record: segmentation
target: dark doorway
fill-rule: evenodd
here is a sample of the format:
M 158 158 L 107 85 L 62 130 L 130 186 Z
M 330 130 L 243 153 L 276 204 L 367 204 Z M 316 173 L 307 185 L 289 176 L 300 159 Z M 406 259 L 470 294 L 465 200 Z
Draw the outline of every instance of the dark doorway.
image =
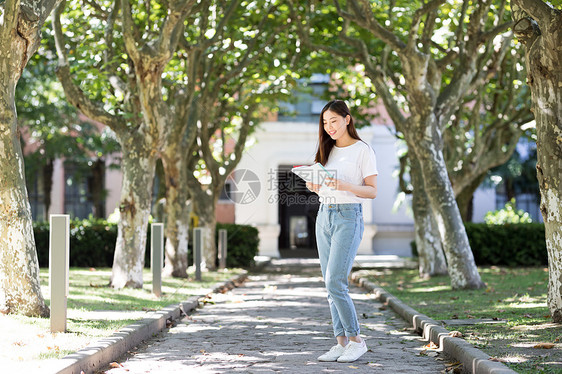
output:
M 278 192 L 279 196 L 278 206 L 280 229 L 280 233 L 278 246 L 281 257 L 286 258 L 291 257 L 316 258 L 318 257 L 315 234 L 315 225 L 316 217 L 319 207 L 318 195 L 309 191 L 306 187 L 305 181 L 291 172 L 292 165 L 281 165 L 278 169 L 278 184 L 279 188 Z

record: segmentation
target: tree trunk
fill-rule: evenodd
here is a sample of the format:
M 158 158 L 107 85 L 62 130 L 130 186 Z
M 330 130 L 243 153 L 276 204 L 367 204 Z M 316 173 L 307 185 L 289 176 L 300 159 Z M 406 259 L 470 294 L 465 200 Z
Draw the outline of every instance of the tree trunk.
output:
M 38 48 L 41 36 L 40 30 L 46 18 L 56 4 L 56 0 L 34 1 L 21 1 L 8 0 L 0 4 L 2 19 L 0 30 L 0 313 L 19 313 L 30 316 L 49 316 L 49 310 L 44 301 L 40 287 L 38 262 L 32 225 L 32 216 L 26 189 L 23 158 L 17 127 L 17 117 L 15 103 L 15 88 L 28 61 Z
M 15 81 L 7 87 L 1 87 L 0 96 L 0 242 L 0 313 L 17 313 L 29 316 L 49 316 L 49 310 L 45 303 L 41 292 L 39 278 L 39 269 L 32 224 L 31 209 L 27 194 L 24 171 L 23 156 L 18 134 L 14 98 Z
M 458 193 L 456 199 L 459 210 L 462 218 L 464 222 L 471 222 L 473 218 L 473 195 L 476 190 L 480 185 L 486 176 L 486 174 L 482 174 L 476 177 L 470 184 Z
M 181 150 L 174 144 L 170 144 L 162 153 L 162 162 L 164 167 L 164 171 L 166 186 L 166 218 L 165 233 L 166 237 L 165 252 L 165 263 L 164 274 L 176 277 L 187 277 L 187 268 L 188 264 L 187 260 L 188 248 L 189 222 L 189 209 L 187 203 L 188 198 L 187 185 L 185 174 L 188 172 L 183 163 L 184 158 Z
M 202 190 L 202 193 L 194 196 L 193 201 L 193 205 L 194 213 L 198 216 L 199 226 L 205 229 L 203 235 L 204 244 L 203 249 L 203 257 L 207 269 L 212 270 L 216 270 L 217 250 L 215 240 L 216 218 L 215 208 L 217 201 L 217 197 L 206 195 Z M 206 198 L 200 198 L 205 194 Z
M 126 287 L 141 288 L 143 284 L 143 271 L 147 237 L 146 232 L 150 213 L 155 166 L 156 161 L 151 148 L 144 142 L 142 133 L 137 133 L 136 136 L 128 136 L 126 140 L 120 141 L 122 148 L 122 162 L 123 182 L 119 206 L 120 216 L 117 239 L 111 278 L 111 286 L 115 288 L 122 288 Z
M 484 286 L 476 267 L 474 259 L 468 240 L 465 229 L 448 175 L 441 147 L 442 141 L 435 116 L 431 112 L 420 121 L 416 131 L 405 133 L 409 149 L 414 151 L 421 166 L 424 187 L 433 212 L 447 261 L 448 270 L 451 280 L 452 289 L 469 289 L 480 288 Z
M 526 51 L 527 81 L 531 90 L 537 135 L 537 178 L 539 182 L 541 197 L 540 209 L 544 220 L 549 269 L 548 306 L 554 322 L 562 323 L 562 185 L 561 181 L 562 169 L 562 12 L 553 8 L 541 1 L 512 1 L 513 15 L 515 22 L 514 31 L 519 40 L 525 44 Z M 528 18 L 523 12 L 527 13 L 532 19 Z
M 447 266 L 443 252 L 440 237 L 433 218 L 428 199 L 423 186 L 423 178 L 421 172 L 421 165 L 415 160 L 411 160 L 412 165 L 411 170 L 412 183 L 416 186 L 413 192 L 413 197 L 412 206 L 414 214 L 415 232 L 415 240 L 419 258 L 419 277 L 426 278 L 435 275 L 447 275 Z

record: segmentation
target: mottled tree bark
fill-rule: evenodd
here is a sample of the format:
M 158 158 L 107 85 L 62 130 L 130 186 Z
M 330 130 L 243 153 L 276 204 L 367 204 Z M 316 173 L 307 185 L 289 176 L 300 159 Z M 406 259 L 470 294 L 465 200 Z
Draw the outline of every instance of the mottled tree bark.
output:
M 487 174 L 482 174 L 476 177 L 472 182 L 472 183 L 466 186 L 456 194 L 456 199 L 459 210 L 462 218 L 464 222 L 471 222 L 473 215 L 473 197 L 474 193 L 478 188 L 485 178 Z
M 193 199 L 193 207 L 194 213 L 198 216 L 199 222 L 198 226 L 204 228 L 203 237 L 204 246 L 203 247 L 203 258 L 207 269 L 212 270 L 216 269 L 217 251 L 215 240 L 216 218 L 215 208 L 218 198 L 218 194 L 216 197 L 207 195 L 202 189 L 199 194 L 195 195 Z
M 176 277 L 187 277 L 187 271 L 188 263 L 187 259 L 188 253 L 189 223 L 190 210 L 187 203 L 188 197 L 186 174 L 188 171 L 183 161 L 187 152 L 184 148 L 179 146 L 181 143 L 169 144 L 162 153 L 162 161 L 165 173 L 166 197 L 166 218 L 165 229 L 166 233 L 165 254 L 165 263 L 164 274 Z
M 430 277 L 434 275 L 443 275 L 447 274 L 447 264 L 444 255 L 440 237 L 430 207 L 427 196 L 423 187 L 423 177 L 421 173 L 421 165 L 415 160 L 411 160 L 412 165 L 410 173 L 412 178 L 412 182 L 416 187 L 413 191 L 412 207 L 414 214 L 415 240 L 419 258 L 419 276 L 423 278 Z
M 35 1 L 25 0 L 8 0 L 0 4 L 0 10 L 2 22 L 0 26 L 0 313 L 19 313 L 30 316 L 48 316 L 49 310 L 45 303 L 41 292 L 39 280 L 39 270 L 32 224 L 31 210 L 26 189 L 23 158 L 18 131 L 15 101 L 15 88 L 25 66 L 38 47 L 41 39 L 40 31 L 46 18 L 58 2 L 54 0 Z
M 541 197 L 540 209 L 545 223 L 545 232 L 549 266 L 548 306 L 554 322 L 562 323 L 562 144 L 562 11 L 554 8 L 539 0 L 513 0 L 511 3 L 513 11 L 513 18 L 518 23 L 513 27 L 517 37 L 526 47 L 527 82 L 530 87 L 536 124 L 537 138 L 537 178 L 539 182 Z
M 146 233 L 151 206 L 152 190 L 156 160 L 153 150 L 143 142 L 143 134 L 139 133 L 135 136 L 128 136 L 127 139 L 120 140 L 122 147 L 122 163 L 123 181 L 119 206 L 120 216 L 111 280 L 111 286 L 115 288 L 131 287 L 136 288 L 142 288 L 143 282 L 143 273 L 146 243 Z
M 421 164 L 425 190 L 433 212 L 447 261 L 448 271 L 451 278 L 451 284 L 454 289 L 475 288 L 480 288 L 485 285 L 481 280 L 476 267 L 464 225 L 459 211 L 448 175 L 441 148 L 440 134 L 435 122 L 422 131 L 413 131 L 405 135 L 408 139 L 409 149 L 414 150 L 416 156 Z
M 8 87 L 0 87 L 0 313 L 17 313 L 29 316 L 48 316 L 49 310 L 45 303 L 41 292 L 39 280 L 39 268 L 32 225 L 31 208 L 29 204 L 25 182 L 23 156 L 17 132 L 17 126 L 14 99 L 15 82 Z

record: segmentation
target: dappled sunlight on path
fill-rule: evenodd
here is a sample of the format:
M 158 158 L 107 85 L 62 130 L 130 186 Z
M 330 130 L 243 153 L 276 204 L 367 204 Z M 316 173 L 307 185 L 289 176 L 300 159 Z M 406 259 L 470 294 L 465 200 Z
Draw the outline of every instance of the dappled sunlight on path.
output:
M 445 369 L 444 362 L 441 358 L 419 354 L 425 349 L 426 342 L 412 332 L 400 318 L 360 289 L 353 286 L 350 291 L 358 312 L 363 336 L 370 349 L 364 356 L 354 363 L 319 362 L 316 358 L 336 343 L 332 335 L 331 320 L 324 287 L 319 271 L 287 274 L 288 270 L 277 274 L 260 274 L 251 276 L 243 286 L 223 294 L 214 294 L 205 300 L 205 305 L 161 335 L 142 345 L 128 357 L 123 357 L 117 367 L 108 369 L 106 373 L 182 373 L 273 372 L 292 373 L 315 372 L 348 372 L 437 373 Z

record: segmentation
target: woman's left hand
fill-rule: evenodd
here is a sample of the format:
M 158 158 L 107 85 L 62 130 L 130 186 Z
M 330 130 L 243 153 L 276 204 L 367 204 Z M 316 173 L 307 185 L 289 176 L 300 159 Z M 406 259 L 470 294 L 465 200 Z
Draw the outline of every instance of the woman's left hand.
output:
M 350 183 L 340 180 L 333 178 L 327 177 L 326 180 L 325 185 L 331 188 L 336 190 L 345 191 L 349 190 L 350 184 Z

